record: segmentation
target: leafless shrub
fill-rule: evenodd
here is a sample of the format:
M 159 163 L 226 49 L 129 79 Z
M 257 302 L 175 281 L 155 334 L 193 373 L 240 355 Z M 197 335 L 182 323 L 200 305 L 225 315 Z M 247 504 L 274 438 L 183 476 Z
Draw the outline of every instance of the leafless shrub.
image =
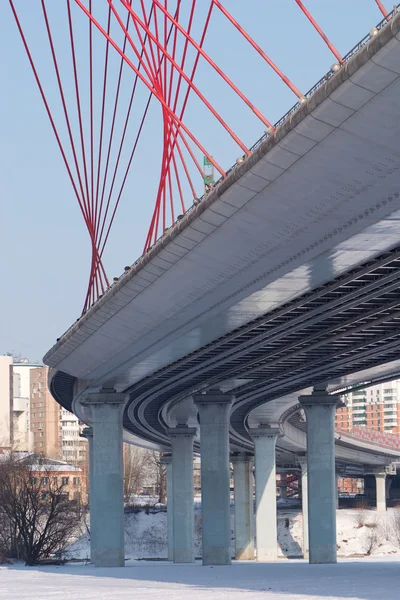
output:
M 354 516 L 354 520 L 355 524 L 358 529 L 363 527 L 366 523 L 366 515 L 365 511 L 361 510 L 360 510 L 356 512 Z
M 369 508 L 369 504 L 367 498 L 363 497 L 357 497 L 355 500 L 355 502 L 354 507 L 358 510 L 365 510 Z
M 363 540 L 363 547 L 364 551 L 367 556 L 371 555 L 376 549 L 379 545 L 378 534 L 377 530 L 373 529 L 366 534 Z
M 17 460 L 11 455 L 0 463 L 0 528 L 1 534 L 0 543 L 2 552 L 8 557 L 23 559 L 27 565 L 33 565 L 44 559 L 56 556 L 60 557 L 79 531 L 81 520 L 80 506 L 69 501 L 66 488 L 62 478 L 54 476 L 51 466 L 41 465 L 39 458 L 35 465 L 23 463 Z
M 375 516 L 374 520 L 373 520 L 369 522 L 365 522 L 365 527 L 372 529 L 376 529 L 378 528 L 380 524 L 378 519 Z
M 389 524 L 390 530 L 390 537 L 392 541 L 396 546 L 400 548 L 400 509 L 397 508 L 392 511 L 392 513 Z

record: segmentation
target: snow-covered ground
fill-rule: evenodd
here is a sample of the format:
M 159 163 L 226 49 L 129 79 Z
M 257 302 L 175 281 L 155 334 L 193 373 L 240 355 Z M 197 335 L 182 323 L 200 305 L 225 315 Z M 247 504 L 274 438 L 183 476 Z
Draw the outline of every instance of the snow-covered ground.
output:
M 31 568 L 21 567 L 0 567 L 0 600 L 186 600 L 190 598 L 196 600 L 395 600 L 400 598 L 400 562 L 398 557 L 371 558 L 347 560 L 335 565 L 311 565 L 299 560 L 283 560 L 279 563 L 260 564 L 248 563 L 237 563 L 229 567 L 203 567 L 199 564 L 183 566 L 169 564 L 161 562 L 153 563 L 136 562 L 129 566 L 119 569 L 99 569 L 81 564 L 73 566 Z
M 393 526 L 393 517 L 395 509 L 389 509 L 386 513 L 380 514 L 372 510 L 359 511 L 349 509 L 337 510 L 337 532 L 338 554 L 343 557 L 353 557 L 366 554 L 370 550 L 372 556 L 400 553 L 400 530 L 396 539 L 396 532 Z M 165 512 L 147 515 L 144 511 L 134 514 L 125 515 L 125 536 L 126 558 L 133 559 L 167 558 L 167 516 Z M 300 511 L 282 507 L 278 513 L 278 555 L 292 558 L 302 556 L 302 516 Z M 89 557 L 89 540 L 87 535 L 83 535 L 71 548 L 69 553 L 69 557 L 85 559 Z M 195 509 L 195 556 L 199 557 L 201 553 L 201 509 Z M 234 523 L 232 510 L 232 555 L 234 555 Z

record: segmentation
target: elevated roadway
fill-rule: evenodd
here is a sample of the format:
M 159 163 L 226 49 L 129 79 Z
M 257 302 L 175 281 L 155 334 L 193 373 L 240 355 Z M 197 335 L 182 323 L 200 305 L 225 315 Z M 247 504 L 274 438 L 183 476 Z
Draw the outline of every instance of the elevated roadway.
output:
M 284 414 L 296 403 L 297 395 L 324 381 L 333 390 L 366 381 L 390 379 L 400 371 L 400 302 L 398 283 L 400 276 L 400 20 L 398 15 L 363 46 L 286 118 L 278 128 L 260 141 L 249 158 L 242 160 L 202 201 L 195 206 L 114 284 L 59 340 L 44 358 L 53 369 L 51 388 L 59 402 L 90 423 L 90 411 L 79 402 L 86 393 L 108 386 L 130 395 L 124 414 L 124 439 L 166 449 L 170 443 L 164 429 L 185 419 L 194 424 L 197 416 L 190 395 L 214 386 L 236 394 L 231 417 L 231 449 L 250 450 L 253 445 L 246 428 L 261 423 L 280 423 Z

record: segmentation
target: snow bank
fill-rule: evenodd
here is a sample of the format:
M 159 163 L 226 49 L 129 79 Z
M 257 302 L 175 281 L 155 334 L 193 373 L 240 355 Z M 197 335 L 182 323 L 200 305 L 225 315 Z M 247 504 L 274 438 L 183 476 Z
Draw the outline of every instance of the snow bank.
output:
M 337 511 L 337 533 L 338 555 L 345 557 L 366 555 L 368 551 L 375 556 L 392 554 L 400 552 L 400 544 L 396 543 L 392 523 L 394 511 L 399 509 L 390 509 L 385 513 L 380 514 L 372 510 L 359 511 L 347 509 Z M 125 514 L 125 528 L 126 558 L 131 559 L 167 559 L 167 514 L 163 512 L 146 514 L 144 510 L 134 514 Z M 278 552 L 280 557 L 286 557 L 290 558 L 302 556 L 302 541 L 303 533 L 301 512 L 293 509 L 279 510 L 278 517 Z M 89 557 L 89 537 L 85 533 L 71 547 L 68 554 L 69 557 L 84 559 Z M 201 557 L 201 509 L 195 509 L 195 557 Z M 232 556 L 234 556 L 234 519 L 232 510 L 231 520 L 232 530 L 231 542 Z

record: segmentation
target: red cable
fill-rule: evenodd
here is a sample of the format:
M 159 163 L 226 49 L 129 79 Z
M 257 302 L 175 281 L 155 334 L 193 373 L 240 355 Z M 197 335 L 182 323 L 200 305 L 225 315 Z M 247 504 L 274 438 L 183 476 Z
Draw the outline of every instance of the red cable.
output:
M 201 55 L 214 69 L 241 99 L 267 127 L 272 127 L 272 123 L 255 107 L 241 91 L 231 80 L 196 42 L 162 6 L 158 0 L 153 0 L 153 3 L 161 9 L 164 13 L 164 14 L 175 26 Z
M 93 94 L 93 26 L 91 21 L 89 19 L 89 93 L 90 115 L 90 147 L 91 179 L 91 209 L 92 219 L 95 219 L 94 212 L 94 128 L 93 113 L 94 111 Z M 92 0 L 89 0 L 89 9 L 92 13 Z
M 180 72 L 187 83 L 191 86 L 193 90 L 212 113 L 246 155 L 251 155 L 250 151 L 233 131 L 219 114 L 212 106 L 197 87 L 194 84 L 186 74 L 172 58 L 170 54 L 165 50 L 157 39 L 145 25 L 127 3 L 126 0 L 120 0 L 121 3 L 131 12 L 132 18 L 136 20 L 143 29 L 148 32 L 149 36 L 157 45 L 157 46 L 174 67 Z M 129 35 L 128 40 L 135 51 L 135 46 Z M 107 0 L 110 4 L 112 0 Z M 158 0 L 152 0 L 155 2 Z
M 210 2 L 209 10 L 206 19 L 199 45 L 202 47 L 204 43 L 210 21 L 213 8 L 212 2 Z M 191 89 L 188 85 L 180 114 L 180 118 L 182 121 L 187 104 Z M 192 68 L 190 79 L 193 81 L 198 66 L 200 55 L 198 51 Z M 173 110 L 175 113 L 180 92 L 180 86 L 182 78 L 180 75 L 177 87 Z M 194 0 L 192 6 L 192 11 L 189 18 L 188 29 L 188 33 L 190 33 L 192 25 L 196 0 Z M 173 150 L 177 141 L 177 136 L 181 134 L 179 127 L 174 127 L 175 131 L 173 136 L 173 140 L 171 146 Z M 185 45 L 181 63 L 181 68 L 183 69 L 185 63 L 188 44 L 188 40 L 185 38 Z M 194 157 L 193 159 L 197 167 L 200 169 L 201 177 L 205 176 Z M 196 197 L 195 192 L 193 197 Z M 208 159 L 210 157 L 206 155 Z M 190 147 L 189 152 L 191 153 Z
M 70 168 L 60 137 L 45 94 L 25 36 L 17 13 L 14 5 L 13 0 L 8 0 L 26 53 L 33 73 L 41 96 L 54 134 L 59 148 L 70 180 L 86 225 L 90 234 L 91 230 L 91 225 L 85 210 L 83 202 L 79 195 L 79 193 Z
M 166 104 L 164 100 L 156 92 L 151 85 L 138 70 L 132 62 L 122 51 L 116 43 L 108 36 L 110 43 L 115 49 L 124 59 L 134 72 L 138 74 L 140 79 L 156 98 L 164 105 L 165 105 L 172 118 L 177 121 L 185 132 L 196 145 L 202 153 L 208 157 L 209 155 L 201 144 L 190 131 L 183 122 L 180 122 L 177 116 L 173 114 L 170 108 Z M 75 0 L 75 2 L 92 21 L 98 30 L 107 38 L 107 33 L 99 23 L 88 11 L 81 1 L 82 0 Z M 222 176 L 226 178 L 226 173 L 213 157 L 209 157 L 210 161 Z
M 298 89 L 290 80 L 276 65 L 268 56 L 262 49 L 250 36 L 241 26 L 230 14 L 221 3 L 219 0 L 212 0 L 213 3 L 235 27 L 252 46 L 264 59 L 275 72 L 284 82 L 300 99 L 304 96 Z
M 75 93 L 77 105 L 78 117 L 80 134 L 81 142 L 81 147 L 84 171 L 85 183 L 86 191 L 88 199 L 89 197 L 88 176 L 87 171 L 86 156 L 84 139 L 82 118 L 80 101 L 79 86 L 76 62 L 75 48 L 73 31 L 73 27 L 70 3 L 70 0 L 67 0 L 67 6 L 71 51 L 73 67 L 75 87 Z
M 298 5 L 317 31 L 328 47 L 341 65 L 344 62 L 342 57 L 335 47 L 330 41 L 319 26 L 310 13 L 306 8 L 301 0 L 295 0 Z
M 105 238 L 100 253 L 100 257 L 103 254 L 115 216 L 125 185 L 131 165 L 145 121 L 153 94 L 150 93 L 145 110 L 136 138 L 125 173 L 110 221 L 107 230 Z M 138 79 L 138 75 L 136 75 L 127 116 L 125 123 L 124 129 L 117 160 L 114 171 L 114 174 L 109 194 L 106 212 L 107 212 L 114 186 L 118 167 L 128 124 L 129 117 L 131 110 L 134 94 Z M 153 8 L 152 8 L 147 22 L 150 23 L 152 16 Z M 100 238 L 101 240 L 104 227 L 103 226 Z M 169 36 L 172 32 L 172 27 L 170 28 Z
M 96 241 L 98 237 L 103 207 L 103 204 L 100 197 L 100 204 L 99 200 L 100 178 L 103 143 L 104 125 L 105 111 L 107 88 L 107 75 L 108 69 L 109 47 L 109 43 L 106 39 L 106 45 L 104 62 L 103 81 L 103 88 L 101 110 L 101 112 L 99 142 L 97 168 L 96 188 L 95 205 L 95 221 Z M 109 7 L 107 23 L 107 33 L 110 34 L 111 20 L 111 11 Z
M 382 0 L 375 0 L 379 8 L 383 15 L 386 19 L 388 22 L 390 19 L 390 17 L 388 12 L 385 7 L 381 1 Z
M 101 205 L 104 201 L 105 190 L 107 182 L 110 159 L 115 127 L 117 110 L 118 108 L 120 91 L 122 79 L 123 65 L 124 67 L 124 60 L 121 58 L 117 84 L 115 100 L 112 119 L 109 141 L 106 161 L 104 174 L 102 186 L 101 199 Z M 123 50 L 125 53 L 127 41 L 125 37 L 123 46 Z M 129 28 L 130 15 L 128 14 L 127 22 L 126 26 Z M 104 218 L 105 220 L 107 216 L 108 211 L 106 208 Z M 90 21 L 91 25 L 93 23 Z M 100 239 L 99 242 L 100 245 Z
M 173 153 L 172 158 L 172 160 L 175 173 L 175 177 L 177 182 L 178 190 L 180 198 L 182 210 L 183 213 L 187 212 L 186 211 L 184 202 L 184 198 L 181 186 L 179 174 L 176 161 L 175 155 Z
M 119 165 L 125 140 L 134 98 L 138 81 L 138 74 L 136 74 L 124 126 L 118 153 L 108 197 L 105 213 L 99 239 L 99 246 L 100 246 L 107 216 L 116 179 Z M 143 117 L 138 132 L 123 180 L 121 186 L 113 212 L 110 221 L 100 255 L 102 256 L 118 206 L 127 178 L 128 174 L 143 126 L 147 115 L 152 96 L 152 93 L 150 93 Z M 150 12 L 149 21 L 150 21 L 152 15 L 152 11 Z M 141 66 L 139 62 L 139 71 Z M 124 43 L 127 41 L 125 37 Z M 122 56 L 122 61 L 125 61 Z
M 46 8 L 44 0 L 41 0 L 44 19 L 45 23 L 54 66 L 60 94 L 70 142 L 76 171 L 83 202 L 85 204 L 86 212 L 85 210 L 86 220 L 89 220 L 88 208 L 86 205 L 89 201 L 88 197 L 85 202 L 85 195 L 82 182 L 78 160 L 69 117 L 66 102 L 57 60 L 52 36 L 49 22 Z

